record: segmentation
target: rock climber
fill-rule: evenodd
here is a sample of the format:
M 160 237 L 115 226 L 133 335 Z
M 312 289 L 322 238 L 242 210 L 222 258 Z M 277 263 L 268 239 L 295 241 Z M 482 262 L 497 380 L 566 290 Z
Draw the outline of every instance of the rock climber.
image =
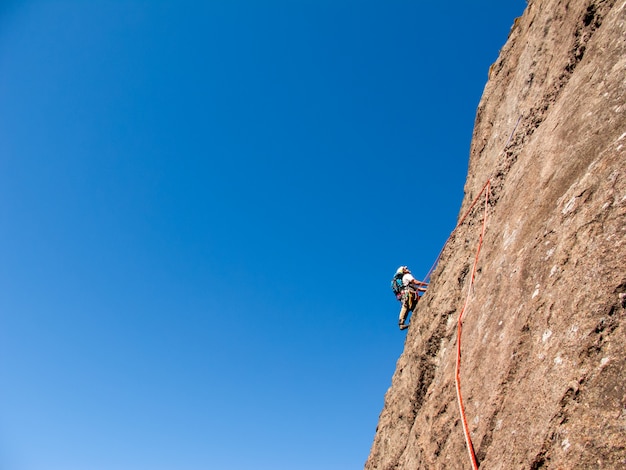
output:
M 400 266 L 397 271 L 392 282 L 392 288 L 396 294 L 396 296 L 401 303 L 401 308 L 399 316 L 399 327 L 402 331 L 410 326 L 405 323 L 409 313 L 413 312 L 419 300 L 419 293 L 426 291 L 428 284 L 417 280 L 413 276 L 407 266 Z

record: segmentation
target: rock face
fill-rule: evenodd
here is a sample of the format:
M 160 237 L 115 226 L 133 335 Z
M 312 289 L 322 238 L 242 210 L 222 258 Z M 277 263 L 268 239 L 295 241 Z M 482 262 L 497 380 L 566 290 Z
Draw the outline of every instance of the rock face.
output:
M 473 287 L 468 291 L 485 209 L 482 196 L 448 241 L 430 285 L 415 314 L 382 411 L 366 469 L 471 469 L 457 401 L 455 373 L 458 316 L 467 297 L 469 304 L 463 316 L 460 381 L 470 435 L 478 464 L 486 469 L 553 469 L 626 468 L 626 179 L 626 0 L 533 0 L 515 23 L 497 61 L 493 64 L 476 117 L 462 215 L 467 211 L 488 180 L 490 185 L 486 227 Z

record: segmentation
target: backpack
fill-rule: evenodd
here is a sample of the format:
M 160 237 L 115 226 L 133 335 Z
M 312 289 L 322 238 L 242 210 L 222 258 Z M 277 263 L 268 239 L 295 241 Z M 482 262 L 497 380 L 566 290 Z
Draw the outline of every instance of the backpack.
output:
M 395 295 L 397 299 L 397 300 L 401 300 L 403 287 L 402 278 L 403 274 L 396 274 L 393 278 L 391 282 L 391 288 Z

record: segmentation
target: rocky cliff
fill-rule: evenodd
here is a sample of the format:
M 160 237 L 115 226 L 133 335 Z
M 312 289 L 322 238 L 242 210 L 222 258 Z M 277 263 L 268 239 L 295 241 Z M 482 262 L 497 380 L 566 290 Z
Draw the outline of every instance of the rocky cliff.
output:
M 514 23 L 508 39 L 492 67 L 476 117 L 463 205 L 459 217 L 469 211 L 445 246 L 430 285 L 415 314 L 382 411 L 366 469 L 457 469 L 472 468 L 460 415 L 455 382 L 458 319 L 467 298 L 461 338 L 460 388 L 477 465 L 487 469 L 515 469 L 626 468 L 626 142 L 626 1 L 620 0 L 533 0 Z M 487 219 L 474 277 L 473 269 L 485 214 Z

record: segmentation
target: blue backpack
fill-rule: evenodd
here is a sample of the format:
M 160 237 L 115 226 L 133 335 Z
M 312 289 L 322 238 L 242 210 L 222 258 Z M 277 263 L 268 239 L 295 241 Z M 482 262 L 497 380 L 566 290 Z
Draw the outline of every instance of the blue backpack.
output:
M 401 300 L 403 287 L 402 278 L 403 274 L 396 274 L 392 280 L 391 283 L 391 288 L 395 295 L 397 300 Z

